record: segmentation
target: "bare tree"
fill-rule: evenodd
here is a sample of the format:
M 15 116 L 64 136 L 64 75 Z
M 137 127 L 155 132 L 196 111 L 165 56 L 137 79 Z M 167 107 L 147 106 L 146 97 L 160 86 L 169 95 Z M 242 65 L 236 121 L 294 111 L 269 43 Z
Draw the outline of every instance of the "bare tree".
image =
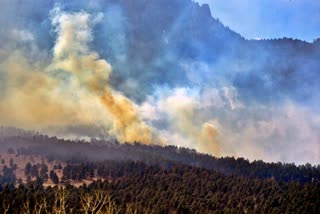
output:
M 34 214 L 39 214 L 44 213 L 42 212 L 48 213 L 47 201 L 46 200 L 45 196 L 44 196 L 39 200 L 37 200 L 35 205 L 35 209 L 33 213 Z
M 96 191 L 92 194 L 86 193 L 81 195 L 80 200 L 81 198 L 81 207 L 85 214 L 93 213 L 102 214 L 100 213 L 112 214 L 116 214 L 120 212 L 120 209 L 118 209 L 115 202 L 110 199 L 112 198 L 103 191 L 97 190 L 99 191 Z
M 126 212 L 124 213 L 129 214 L 137 214 L 137 206 L 133 204 L 130 203 L 126 205 Z
M 63 188 L 59 188 L 55 193 L 55 197 L 53 207 L 53 213 L 58 214 L 67 214 L 66 194 L 66 190 L 62 187 Z
M 4 214 L 5 214 L 9 211 L 10 207 L 10 202 L 8 201 L 3 201 L 3 206 Z
M 31 211 L 30 206 L 30 202 L 28 199 L 23 205 L 22 209 L 22 213 L 27 214 L 31 214 L 30 209 Z

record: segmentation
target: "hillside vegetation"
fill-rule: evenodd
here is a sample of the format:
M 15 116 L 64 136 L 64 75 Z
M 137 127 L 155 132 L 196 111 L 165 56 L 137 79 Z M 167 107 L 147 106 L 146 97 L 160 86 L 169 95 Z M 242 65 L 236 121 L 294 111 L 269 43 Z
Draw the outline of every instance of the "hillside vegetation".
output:
M 94 140 L 90 142 L 80 141 L 68 141 L 28 132 L 16 132 L 12 134 L 2 135 L 0 142 L 1 146 L 0 205 L 2 204 L 1 213 L 22 213 L 28 210 L 32 213 L 177 213 L 315 213 L 319 212 L 320 202 L 319 196 L 320 190 L 320 173 L 319 166 L 286 164 L 280 163 L 266 163 L 262 161 L 250 162 L 242 158 L 236 159 L 232 157 L 218 158 L 209 155 L 199 154 L 193 150 L 171 146 L 147 146 L 139 144 L 120 144 L 115 141 L 104 141 Z

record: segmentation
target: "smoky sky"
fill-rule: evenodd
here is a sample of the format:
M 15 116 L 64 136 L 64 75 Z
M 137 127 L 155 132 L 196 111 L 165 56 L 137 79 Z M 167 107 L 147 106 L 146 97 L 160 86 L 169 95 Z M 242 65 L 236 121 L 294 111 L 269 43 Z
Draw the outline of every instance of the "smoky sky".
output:
M 320 162 L 320 151 L 319 72 L 320 42 L 310 43 L 295 39 L 283 39 L 251 41 L 231 29 L 212 15 L 208 5 L 203 5 L 187 0 L 169 0 L 131 1 L 109 0 L 77 1 L 3 0 L 0 4 L 0 124 L 38 130 L 65 137 L 115 137 L 121 142 L 140 141 L 147 144 L 169 144 L 194 148 L 201 152 L 221 156 L 241 156 L 252 160 L 279 161 L 301 163 L 309 162 L 316 164 Z

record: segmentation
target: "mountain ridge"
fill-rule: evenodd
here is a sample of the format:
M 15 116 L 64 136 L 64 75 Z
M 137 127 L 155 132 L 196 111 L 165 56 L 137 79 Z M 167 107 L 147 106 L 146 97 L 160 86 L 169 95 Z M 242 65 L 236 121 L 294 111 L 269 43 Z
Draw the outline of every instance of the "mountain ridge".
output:
M 101 76 L 104 81 L 101 88 L 109 87 L 130 102 L 136 111 L 137 118 L 170 143 L 199 149 L 199 138 L 191 135 L 193 130 L 188 130 L 179 122 L 184 119 L 198 136 L 207 125 L 216 129 L 216 153 L 245 156 L 252 159 L 262 152 L 265 160 L 275 160 L 318 163 L 318 138 L 319 92 L 320 46 L 319 39 L 311 43 L 286 38 L 271 40 L 248 40 L 225 26 L 210 12 L 210 8 L 190 0 L 150 0 L 124 1 L 120 0 L 72 1 L 51 1 L 27 0 L 22 2 L 5 0 L 1 9 L 2 13 L 0 37 L 3 46 L 0 60 L 8 63 L 0 64 L 1 107 L 5 110 L 1 118 L 3 124 L 26 128 L 30 127 L 47 131 L 57 135 L 88 137 L 97 136 L 113 132 L 113 119 L 118 119 L 119 115 L 108 121 L 108 111 L 99 101 L 91 107 L 86 105 L 85 101 L 90 99 L 70 83 L 81 81 L 67 70 L 46 72 L 49 65 L 55 62 L 54 49 L 59 42 L 60 35 L 59 26 L 52 19 L 63 16 L 68 17 L 68 22 L 73 22 L 76 18 L 85 17 L 89 25 L 84 29 L 89 36 L 85 42 L 88 49 L 101 60 L 109 64 L 112 70 Z M 20 112 L 20 100 L 11 98 L 22 94 L 29 101 L 31 95 L 39 103 L 38 107 L 44 110 L 42 98 L 44 89 L 49 101 L 68 112 L 68 116 L 75 115 L 75 124 L 64 121 L 65 116 L 60 114 L 65 111 L 55 112 L 62 119 L 53 125 L 50 116 L 41 113 L 46 122 L 35 118 L 34 105 Z M 50 79 L 56 79 L 62 84 L 53 86 L 58 90 L 59 102 L 51 87 L 28 87 L 39 84 L 37 80 L 31 81 L 29 77 L 19 81 L 14 75 L 24 76 L 25 72 L 14 73 L 7 66 L 21 62 L 21 68 L 25 68 L 22 62 L 26 62 L 31 69 L 27 74 L 38 74 Z M 88 121 L 78 117 L 77 105 L 94 119 Z M 17 60 L 16 52 L 20 53 L 25 60 Z M 180 98 L 188 102 L 174 104 Z M 25 119 L 29 119 L 32 124 L 27 125 Z M 21 117 L 16 117 L 16 111 L 21 113 Z M 29 89 L 38 93 L 29 93 Z
M 113 161 L 141 161 L 147 164 L 156 164 L 169 166 L 173 163 L 178 163 L 213 170 L 226 175 L 234 175 L 252 178 L 267 179 L 273 179 L 284 182 L 295 181 L 303 183 L 320 182 L 320 165 L 312 165 L 308 163 L 297 166 L 293 163 L 270 162 L 270 163 L 259 160 L 250 161 L 242 157 L 215 157 L 207 154 L 199 153 L 195 150 L 176 146 L 144 145 L 137 142 L 120 144 L 117 140 L 93 139 L 89 141 L 61 139 L 41 134 L 37 132 L 30 132 L 19 129 L 2 127 L 0 130 L 0 138 L 1 152 L 14 151 L 18 155 L 34 155 L 47 158 L 49 160 L 56 160 L 76 162 L 115 160 Z

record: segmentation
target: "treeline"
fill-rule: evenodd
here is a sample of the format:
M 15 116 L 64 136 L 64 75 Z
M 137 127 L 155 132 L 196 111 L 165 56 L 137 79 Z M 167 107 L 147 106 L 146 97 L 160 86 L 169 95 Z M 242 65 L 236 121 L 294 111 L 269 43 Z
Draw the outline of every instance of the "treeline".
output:
M 320 183 L 278 182 L 272 179 L 255 179 L 238 176 L 227 176 L 212 170 L 179 164 L 174 164 L 170 166 L 148 165 L 141 162 L 123 161 L 107 161 L 101 162 L 68 165 L 63 169 L 64 175 L 63 181 L 65 188 L 52 187 L 44 188 L 40 178 L 25 185 L 21 184 L 17 187 L 6 185 L 0 185 L 0 213 L 90 213 L 223 213 L 318 213 L 320 205 Z M 97 173 L 101 178 L 88 185 L 83 185 L 77 188 L 69 184 L 70 179 L 81 179 L 90 175 L 92 173 Z
M 121 144 L 116 141 L 92 140 L 90 142 L 65 140 L 54 137 L 50 137 L 43 135 L 25 135 L 23 136 L 12 136 L 4 138 L 0 138 L 0 144 L 5 148 L 15 147 L 16 155 L 37 155 L 46 156 L 49 161 L 57 160 L 70 161 L 98 161 L 109 160 L 132 161 L 142 161 L 147 164 L 179 163 L 218 171 L 226 175 L 237 175 L 252 178 L 272 178 L 276 180 L 285 182 L 296 181 L 303 183 L 310 182 L 320 182 L 320 165 L 314 166 L 308 164 L 297 166 L 292 163 L 266 163 L 262 161 L 256 161 L 250 162 L 243 158 L 225 157 L 217 158 L 210 155 L 197 153 L 195 150 L 173 146 L 159 146 L 155 145 L 149 146 L 137 143 L 131 144 Z

